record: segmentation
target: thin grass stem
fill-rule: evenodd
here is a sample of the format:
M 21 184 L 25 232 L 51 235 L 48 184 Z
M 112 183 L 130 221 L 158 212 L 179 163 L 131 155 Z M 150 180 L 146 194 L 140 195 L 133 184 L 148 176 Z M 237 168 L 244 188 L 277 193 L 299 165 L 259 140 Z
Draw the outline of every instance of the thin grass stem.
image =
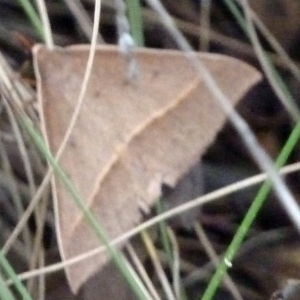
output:
M 4 271 L 9 278 L 11 278 L 12 281 L 15 287 L 19 293 L 23 300 L 33 300 L 24 286 L 16 274 L 4 255 L 1 249 L 0 252 L 0 263 Z
M 240 247 L 251 226 L 258 214 L 262 206 L 265 202 L 267 197 L 271 190 L 272 184 L 268 179 L 261 187 L 247 213 L 246 214 L 233 239 L 226 251 L 221 262 L 220 263 L 205 292 L 201 299 L 204 300 L 211 300 L 215 294 L 218 287 L 222 279 Z M 298 142 L 300 137 L 300 122 L 299 120 L 289 137 L 277 159 L 275 165 L 278 169 L 279 168 L 284 165 Z M 289 210 L 298 209 L 298 205 L 296 208 L 292 206 Z
M 143 47 L 145 42 L 144 39 L 143 23 L 142 19 L 141 6 L 140 0 L 125 0 L 127 1 L 127 5 L 129 21 L 133 38 L 137 46 Z
M 0 273 L 0 299 L 7 300 L 15 300 L 15 298 L 11 292 L 5 284 L 5 283 Z
M 44 34 L 45 42 L 48 48 L 52 50 L 54 47 L 53 37 L 52 33 L 51 26 L 48 13 L 45 2 L 44 0 L 36 0 L 37 7 L 39 11 L 40 16 L 42 21 Z
M 262 182 L 268 178 L 267 174 L 263 173 L 234 183 L 224 187 L 205 195 L 187 202 L 165 212 L 137 226 L 133 229 L 112 240 L 111 245 L 117 245 L 121 244 L 140 233 L 142 231 L 156 225 L 163 220 L 166 220 L 176 216 L 184 212 L 197 207 L 217 200 L 241 190 L 258 184 Z M 44 274 L 48 274 L 60 271 L 65 268 L 81 262 L 92 257 L 93 257 L 106 250 L 105 246 L 101 246 L 97 248 L 62 262 L 56 263 L 43 268 L 30 271 L 19 274 L 18 275 L 20 279 L 24 280 Z M 300 170 L 300 162 L 282 168 L 279 172 L 282 174 L 289 174 Z M 10 280 L 7 284 L 11 284 Z
M 136 283 L 124 260 L 123 256 L 115 246 L 111 244 L 107 235 L 105 231 L 99 223 L 92 212 L 87 208 L 74 185 L 69 179 L 56 160 L 49 151 L 43 140 L 37 133 L 29 121 L 29 120 L 24 117 L 22 119 L 23 125 L 25 129 L 28 133 L 36 146 L 54 170 L 55 173 L 64 185 L 72 197 L 75 203 L 82 212 L 85 218 L 91 227 L 94 231 L 99 241 L 102 241 L 106 248 L 113 261 L 116 265 L 124 278 L 128 283 L 131 288 L 136 295 L 138 299 L 146 299 L 143 291 Z

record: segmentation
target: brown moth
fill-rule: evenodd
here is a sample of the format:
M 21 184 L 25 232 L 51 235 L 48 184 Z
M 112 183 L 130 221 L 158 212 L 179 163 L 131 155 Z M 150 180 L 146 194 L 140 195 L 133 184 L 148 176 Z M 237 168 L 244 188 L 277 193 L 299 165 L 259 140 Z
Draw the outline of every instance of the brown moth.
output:
M 60 160 L 61 165 L 73 182 L 88 206 L 96 216 L 111 238 L 119 236 L 139 223 L 141 216 L 141 207 L 150 207 L 160 195 L 162 183 L 172 186 L 194 165 L 214 138 L 224 123 L 226 116 L 213 98 L 205 83 L 194 70 L 182 52 L 170 50 L 160 50 L 138 49 L 133 52 L 139 66 L 139 75 L 136 80 L 128 81 L 126 61 L 115 46 L 100 46 L 97 50 L 90 80 L 87 89 L 83 106 L 69 142 Z M 76 46 L 50 51 L 38 45 L 34 51 L 40 106 L 51 151 L 55 154 L 66 131 L 78 97 L 83 78 L 89 50 L 88 46 Z M 97 247 L 101 244 L 68 193 L 58 179 L 55 177 L 55 201 L 58 238 L 62 259 L 68 259 Z M 255 69 L 236 59 L 221 55 L 199 54 L 199 58 L 209 70 L 220 87 L 235 105 L 249 89 L 260 79 L 260 75 Z M 106 254 L 101 254 L 65 269 L 73 292 L 77 292 L 84 282 L 109 261 Z

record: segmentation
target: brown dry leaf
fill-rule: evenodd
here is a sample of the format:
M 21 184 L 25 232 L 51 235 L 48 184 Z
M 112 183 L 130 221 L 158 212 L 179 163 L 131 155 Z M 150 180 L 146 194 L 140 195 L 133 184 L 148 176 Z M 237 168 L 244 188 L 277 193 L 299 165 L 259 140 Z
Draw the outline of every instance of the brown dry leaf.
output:
M 111 238 L 118 236 L 135 226 L 141 219 L 140 209 L 151 206 L 160 195 L 162 182 L 172 186 L 186 173 L 213 140 L 225 121 L 225 115 L 213 99 L 203 80 L 197 75 L 183 53 L 176 51 L 152 50 L 143 49 L 135 51 L 140 73 L 138 79 L 133 82 L 128 82 L 126 74 L 126 62 L 115 46 L 101 46 L 97 50 L 94 64 L 84 103 L 71 138 L 61 159 L 61 164 L 80 192 L 87 205 L 105 228 Z M 56 153 L 68 125 L 79 94 L 88 55 L 88 46 L 77 46 L 49 51 L 42 47 L 34 48 L 35 58 L 38 69 L 40 101 L 48 138 L 52 152 Z M 101 244 L 60 182 L 56 180 L 55 192 L 57 197 L 57 208 L 56 215 L 58 226 L 57 230 L 62 258 L 68 259 L 97 247 Z M 260 79 L 260 74 L 251 67 L 235 59 L 219 55 L 199 54 L 199 59 L 204 63 L 233 104 L 237 103 L 248 89 Z M 99 255 L 67 269 L 66 272 L 73 291 L 77 291 L 85 281 L 108 261 L 107 255 Z

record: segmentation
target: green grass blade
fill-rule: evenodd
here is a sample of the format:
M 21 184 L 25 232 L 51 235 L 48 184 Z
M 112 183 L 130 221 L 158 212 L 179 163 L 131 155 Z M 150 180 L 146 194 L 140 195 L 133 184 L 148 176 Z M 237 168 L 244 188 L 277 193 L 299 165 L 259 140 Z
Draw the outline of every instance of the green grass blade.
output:
M 122 254 L 120 252 L 115 246 L 111 245 L 108 236 L 103 228 L 96 219 L 92 212 L 86 207 L 83 200 L 80 196 L 78 192 L 73 184 L 59 165 L 55 160 L 55 159 L 49 151 L 40 135 L 36 131 L 30 122 L 27 118 L 22 117 L 22 121 L 24 128 L 28 133 L 31 138 L 38 149 L 47 160 L 53 169 L 55 173 L 63 183 L 77 205 L 81 210 L 90 226 L 94 231 L 99 240 L 106 246 L 109 254 L 113 261 L 128 284 L 137 297 L 137 299 L 147 299 L 145 293 L 135 281 L 123 258 Z
M 29 0 L 18 0 L 23 9 L 31 23 L 36 32 L 42 40 L 45 40 L 44 36 L 43 27 L 42 23 L 37 13 Z
M 140 0 L 127 0 L 127 5 L 129 21 L 133 38 L 137 46 L 143 47 L 144 45 L 144 39 L 143 24 L 142 20 L 141 7 Z
M 160 236 L 162 245 L 165 252 L 167 256 L 169 267 L 171 270 L 172 268 L 173 263 L 173 258 L 171 245 L 167 231 L 168 226 L 166 222 L 164 221 L 162 221 L 158 224 Z M 164 212 L 165 211 L 164 204 L 163 205 L 161 198 L 156 204 L 156 208 L 157 214 L 160 214 Z
M 235 1 L 229 0 L 223 0 L 223 1 L 227 6 L 237 21 L 239 25 L 246 35 L 247 35 L 247 27 L 245 22 L 244 17 L 240 11 L 238 7 L 234 2 Z
M 4 255 L 0 249 L 0 263 L 4 271 L 8 277 L 12 280 L 15 287 L 19 293 L 23 300 L 33 300 L 29 293 L 28 293 L 26 289 L 22 283 L 19 279 L 11 266 Z M 6 294 L 8 298 L 7 299 L 13 299 L 15 298 L 10 298 L 10 294 L 9 296 L 8 292 L 4 294 Z M 2 286 L 2 282 L 0 280 L 0 287 L 2 291 L 2 289 L 1 284 Z M 3 290 L 2 293 L 6 292 L 4 288 Z M 6 299 L 6 298 L 2 298 L 5 299 Z
M 11 292 L 5 284 L 5 283 L 0 273 L 0 299 L 7 300 L 15 300 L 15 298 L 12 294 Z
M 236 233 L 231 243 L 227 249 L 220 264 L 217 269 L 208 286 L 204 294 L 201 298 L 203 300 L 211 300 L 215 294 L 218 287 L 229 267 L 231 262 L 234 258 L 251 226 L 255 219 L 258 213 L 265 201 L 272 187 L 269 181 L 266 181 L 261 187 L 253 202 L 248 211 Z M 300 120 L 299 120 L 293 130 L 283 148 L 277 159 L 275 164 L 278 168 L 283 166 L 286 162 L 299 140 L 300 136 Z

